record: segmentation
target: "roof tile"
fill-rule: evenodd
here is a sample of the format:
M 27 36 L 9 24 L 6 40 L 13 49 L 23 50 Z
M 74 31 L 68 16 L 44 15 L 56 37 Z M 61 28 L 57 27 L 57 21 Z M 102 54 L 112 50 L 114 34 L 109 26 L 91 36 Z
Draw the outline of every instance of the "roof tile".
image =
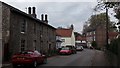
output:
M 68 29 L 62 28 L 61 29 L 57 29 L 56 31 L 57 35 L 60 35 L 62 37 L 71 37 L 72 33 L 72 29 Z

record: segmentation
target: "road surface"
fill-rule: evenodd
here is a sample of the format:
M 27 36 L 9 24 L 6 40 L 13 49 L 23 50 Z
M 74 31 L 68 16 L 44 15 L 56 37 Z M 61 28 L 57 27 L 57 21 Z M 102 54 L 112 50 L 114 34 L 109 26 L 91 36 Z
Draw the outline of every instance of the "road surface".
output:
M 46 64 L 41 65 L 37 68 L 40 68 L 42 66 L 109 66 L 109 63 L 106 57 L 105 56 L 104 52 L 102 51 L 95 50 L 91 49 L 85 49 L 82 51 L 77 52 L 77 54 L 67 55 L 61 55 L 48 58 L 48 63 Z
M 56 65 L 58 67 L 71 66 L 69 67 L 76 66 L 84 66 L 92 68 L 90 67 L 95 66 L 110 66 L 110 62 L 109 64 L 108 60 L 105 55 L 103 51 L 96 50 L 92 49 L 85 49 L 82 51 L 78 51 L 77 54 L 65 55 L 59 55 L 51 57 L 48 58 L 48 60 L 47 64 L 42 64 L 37 67 L 38 68 L 42 68 L 43 67 L 44 68 L 50 66 L 52 66 L 56 68 Z M 8 67 L 3 67 L 6 68 L 12 68 L 12 66 Z M 25 68 L 23 67 L 17 67 L 20 68 Z

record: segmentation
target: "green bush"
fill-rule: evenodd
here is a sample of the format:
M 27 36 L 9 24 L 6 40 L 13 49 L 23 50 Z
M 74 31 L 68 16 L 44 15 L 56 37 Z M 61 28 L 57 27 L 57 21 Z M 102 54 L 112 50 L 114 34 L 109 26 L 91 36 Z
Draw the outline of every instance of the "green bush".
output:
M 109 50 L 115 54 L 118 55 L 118 49 L 119 51 L 118 47 L 120 44 L 119 45 L 120 39 L 119 37 L 118 39 L 112 40 L 110 46 L 109 44 L 108 50 Z
M 95 40 L 94 42 L 93 40 L 92 45 L 94 48 L 97 48 L 97 44 Z

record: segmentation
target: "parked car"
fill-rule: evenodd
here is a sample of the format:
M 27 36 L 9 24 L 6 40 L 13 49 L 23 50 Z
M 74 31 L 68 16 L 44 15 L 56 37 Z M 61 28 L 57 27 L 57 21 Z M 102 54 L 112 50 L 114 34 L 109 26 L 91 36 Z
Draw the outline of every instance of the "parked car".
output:
M 17 67 L 19 65 L 29 65 L 30 67 L 30 65 L 34 67 L 37 67 L 38 64 L 43 63 L 47 63 L 47 57 L 44 55 L 35 50 L 36 51 L 32 51 L 28 50 L 29 51 L 25 51 L 17 53 L 12 56 L 12 61 L 13 67 Z
M 72 54 L 72 50 L 71 49 L 67 47 L 63 47 L 63 49 L 62 47 L 59 53 L 60 54 L 70 54 L 68 55 Z
M 77 52 L 76 51 L 76 47 L 72 45 L 66 45 L 66 47 L 69 47 L 72 52 L 72 54 L 76 54 Z
M 76 50 L 79 51 L 80 51 L 84 50 L 83 46 L 77 46 Z

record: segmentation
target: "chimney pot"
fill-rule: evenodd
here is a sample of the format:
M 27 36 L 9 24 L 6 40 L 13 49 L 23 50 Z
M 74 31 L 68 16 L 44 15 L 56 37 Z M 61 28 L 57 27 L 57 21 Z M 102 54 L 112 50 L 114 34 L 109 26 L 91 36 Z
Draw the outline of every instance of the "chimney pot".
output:
M 33 7 L 33 14 L 35 14 L 35 9 L 37 8 Z
M 47 14 L 45 14 L 45 21 L 47 21 Z
M 47 14 L 45 14 L 45 23 L 48 23 L 47 16 Z
M 28 7 L 28 14 L 31 14 L 31 7 Z
M 41 18 L 42 22 L 44 19 L 44 15 L 42 13 Z

